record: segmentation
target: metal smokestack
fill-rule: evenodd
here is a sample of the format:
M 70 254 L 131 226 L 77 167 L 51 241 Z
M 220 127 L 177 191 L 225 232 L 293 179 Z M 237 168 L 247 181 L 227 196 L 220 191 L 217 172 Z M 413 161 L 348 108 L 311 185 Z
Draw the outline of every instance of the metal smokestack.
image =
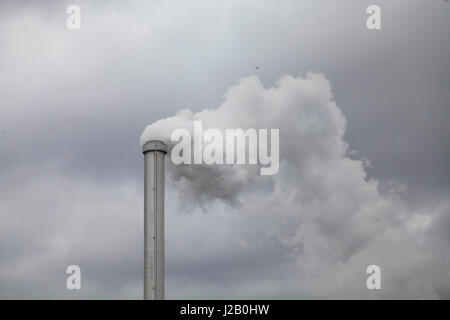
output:
M 165 153 L 167 155 L 167 146 L 164 142 L 157 140 L 151 140 L 144 144 L 143 151 L 145 164 L 144 201 L 144 264 L 144 300 L 160 300 L 164 299 L 164 170 Z

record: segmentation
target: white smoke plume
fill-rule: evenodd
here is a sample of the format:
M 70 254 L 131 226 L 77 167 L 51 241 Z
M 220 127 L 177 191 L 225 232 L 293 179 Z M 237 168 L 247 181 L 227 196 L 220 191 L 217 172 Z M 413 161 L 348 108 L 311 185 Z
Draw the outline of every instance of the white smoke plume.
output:
M 276 176 L 260 176 L 256 167 L 249 165 L 174 165 L 167 161 L 169 177 L 183 201 L 192 205 L 203 205 L 216 200 L 221 200 L 247 215 L 269 217 L 273 223 L 267 236 L 274 238 L 288 248 L 295 271 L 290 277 L 288 286 L 295 297 L 297 286 L 310 297 L 347 298 L 379 297 L 386 298 L 450 298 L 450 265 L 449 244 L 450 209 L 449 202 L 411 212 L 394 187 L 388 194 L 380 194 L 377 181 L 368 177 L 365 166 L 369 162 L 364 159 L 356 160 L 350 157 L 352 153 L 344 139 L 346 119 L 334 100 L 330 84 L 323 74 L 307 73 L 305 77 L 281 76 L 273 87 L 265 88 L 256 76 L 244 78 L 229 89 L 219 107 L 196 112 L 182 110 L 172 117 L 160 120 L 146 127 L 141 137 L 142 144 L 151 139 L 160 139 L 173 146 L 170 138 L 172 131 L 178 128 L 192 129 L 192 122 L 200 119 L 207 128 L 280 128 L 280 170 Z M 382 290 L 369 291 L 365 286 L 366 267 L 372 264 L 380 265 L 382 272 Z

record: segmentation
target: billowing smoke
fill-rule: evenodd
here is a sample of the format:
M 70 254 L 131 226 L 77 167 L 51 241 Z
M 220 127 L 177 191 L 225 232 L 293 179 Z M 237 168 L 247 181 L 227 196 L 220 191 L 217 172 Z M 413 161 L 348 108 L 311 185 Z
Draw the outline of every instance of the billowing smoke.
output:
M 348 144 L 343 140 L 347 121 L 334 100 L 330 84 L 323 74 L 309 73 L 304 77 L 281 76 L 273 87 L 265 88 L 256 76 L 244 78 L 228 90 L 220 106 L 195 113 L 189 110 L 182 110 L 172 117 L 160 120 L 148 126 L 141 136 L 141 143 L 154 139 L 165 140 L 172 148 L 171 133 L 179 127 L 192 131 L 193 122 L 201 120 L 205 127 L 223 130 L 230 128 L 278 128 L 280 133 L 279 172 L 272 176 L 261 176 L 256 165 L 175 165 L 168 161 L 169 179 L 174 185 L 182 201 L 194 206 L 220 200 L 245 214 L 270 218 L 273 223 L 266 236 L 274 238 L 288 248 L 295 271 L 289 280 L 291 286 L 298 286 L 311 297 L 361 298 L 377 296 L 387 298 L 450 298 L 450 263 L 448 230 L 450 225 L 449 204 L 445 203 L 411 212 L 394 186 L 385 194 L 380 194 L 377 181 L 368 177 L 363 159 L 353 159 Z M 369 291 L 365 286 L 366 267 L 372 264 L 380 265 L 383 274 L 382 290 Z
M 185 128 L 192 133 L 194 121 L 202 121 L 204 128 L 215 128 L 220 130 L 240 128 L 246 130 L 251 128 L 258 129 L 280 129 L 280 160 L 284 166 L 295 166 L 297 169 L 303 167 L 309 157 L 335 157 L 340 158 L 346 153 L 346 144 L 341 140 L 345 130 L 345 119 L 340 110 L 332 100 L 332 94 L 328 82 L 323 75 L 310 73 L 304 79 L 285 76 L 279 79 L 274 88 L 265 89 L 256 76 L 241 79 L 237 85 L 231 87 L 226 94 L 224 103 L 216 109 L 208 109 L 195 113 L 187 109 L 179 111 L 175 116 L 160 120 L 148 126 L 141 137 L 141 144 L 152 139 L 159 139 L 165 141 L 171 150 L 175 143 L 170 138 L 173 131 L 179 128 Z M 244 192 L 257 185 L 266 185 L 274 181 L 260 176 L 258 167 L 253 165 L 188 165 L 176 166 L 170 165 L 169 174 L 178 184 L 181 194 L 191 201 L 221 199 L 231 203 L 236 203 Z

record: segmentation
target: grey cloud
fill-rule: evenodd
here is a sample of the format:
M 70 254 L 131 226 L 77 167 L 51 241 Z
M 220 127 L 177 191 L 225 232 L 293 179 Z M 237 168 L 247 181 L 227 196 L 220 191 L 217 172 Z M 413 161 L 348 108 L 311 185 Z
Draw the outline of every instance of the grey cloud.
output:
M 364 266 L 373 254 L 380 260 L 395 255 L 395 250 L 378 251 L 395 242 L 390 234 L 377 236 L 372 232 L 391 226 L 401 234 L 414 235 L 415 242 L 425 246 L 419 255 L 414 246 L 401 245 L 406 250 L 399 263 L 385 262 L 396 270 L 385 275 L 396 283 L 396 291 L 383 290 L 388 297 L 415 291 L 419 297 L 448 297 L 448 284 L 432 274 L 441 275 L 440 266 L 448 266 L 448 256 L 439 254 L 448 250 L 448 155 L 449 53 L 449 5 L 441 1 L 378 1 L 382 8 L 383 31 L 371 33 L 365 27 L 365 8 L 372 2 L 353 0 L 344 4 L 327 1 L 253 2 L 237 1 L 219 5 L 201 1 L 188 3 L 154 1 L 101 2 L 77 1 L 82 8 L 83 26 L 80 32 L 68 32 L 65 27 L 65 6 L 71 1 L 0 1 L 0 132 L 7 131 L 0 139 L 0 297 L 141 298 L 141 271 L 142 161 L 138 137 L 145 125 L 173 115 L 180 109 L 190 108 L 194 112 L 221 105 L 228 88 L 241 78 L 256 74 L 267 89 L 283 74 L 303 75 L 310 70 L 325 74 L 330 81 L 335 100 L 347 120 L 344 141 L 349 142 L 349 149 L 360 151 L 355 160 L 367 155 L 372 164 L 367 177 L 377 179 L 384 190 L 391 179 L 406 184 L 405 202 L 388 200 L 399 206 L 394 221 L 381 221 L 372 228 L 348 214 L 329 214 L 307 217 L 293 223 L 299 201 L 328 198 L 327 181 L 307 177 L 309 188 L 283 202 L 281 197 L 260 205 L 249 203 L 249 188 L 239 189 L 241 207 L 223 209 L 221 203 L 205 204 L 208 214 L 197 212 L 190 227 L 197 233 L 205 230 L 213 237 L 215 211 L 240 212 L 249 220 L 230 219 L 224 212 L 221 224 L 230 226 L 217 241 L 203 241 L 209 255 L 195 248 L 196 240 L 190 232 L 168 232 L 168 297 L 327 297 L 360 295 L 361 288 L 346 288 L 347 283 L 365 283 Z M 304 279 L 290 280 L 290 275 L 315 269 L 314 260 L 294 260 L 302 254 L 313 258 L 307 243 L 296 235 L 299 228 L 325 246 L 347 232 L 351 225 L 357 230 L 367 227 L 371 236 L 367 238 L 349 230 L 349 242 L 339 242 L 334 249 L 348 263 L 332 260 L 321 269 L 322 279 L 332 279 L 334 285 L 327 292 L 325 283 Z M 79 294 L 67 291 L 64 287 L 66 265 L 78 262 L 84 269 L 86 290 Z M 173 188 L 166 202 L 175 204 L 167 211 L 169 231 L 197 208 L 180 203 Z M 183 259 L 176 256 L 190 248 L 190 269 L 184 270 Z M 228 261 L 236 261 L 235 278 L 249 281 L 234 282 Z M 260 212 L 277 211 L 287 214 L 273 217 L 261 216 Z M 117 186 L 132 185 L 134 189 L 128 197 Z M 298 185 L 285 174 L 283 178 L 297 191 Z M 359 201 L 349 201 L 347 210 L 352 213 Z M 440 258 L 432 261 L 424 252 L 435 252 Z M 266 261 L 267 267 L 259 269 L 256 261 Z M 103 219 L 101 224 L 94 218 L 95 212 Z M 214 262 L 216 255 L 226 268 Z M 196 262 L 203 275 L 194 272 Z M 186 200 L 198 194 L 185 193 Z M 387 190 L 380 198 L 391 197 Z M 224 198 L 231 199 L 237 195 L 230 193 Z M 327 251 L 318 252 L 320 259 Z

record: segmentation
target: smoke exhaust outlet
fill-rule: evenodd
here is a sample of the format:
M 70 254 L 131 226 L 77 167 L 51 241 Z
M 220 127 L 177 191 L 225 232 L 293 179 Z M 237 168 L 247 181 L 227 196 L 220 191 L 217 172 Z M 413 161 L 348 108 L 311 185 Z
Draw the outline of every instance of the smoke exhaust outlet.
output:
M 146 142 L 143 146 L 143 151 L 145 164 L 144 191 L 144 300 L 164 300 L 164 287 L 165 283 L 164 278 L 164 254 L 164 188 L 165 156 L 167 153 L 167 146 L 164 142 L 157 140 L 153 140 Z

